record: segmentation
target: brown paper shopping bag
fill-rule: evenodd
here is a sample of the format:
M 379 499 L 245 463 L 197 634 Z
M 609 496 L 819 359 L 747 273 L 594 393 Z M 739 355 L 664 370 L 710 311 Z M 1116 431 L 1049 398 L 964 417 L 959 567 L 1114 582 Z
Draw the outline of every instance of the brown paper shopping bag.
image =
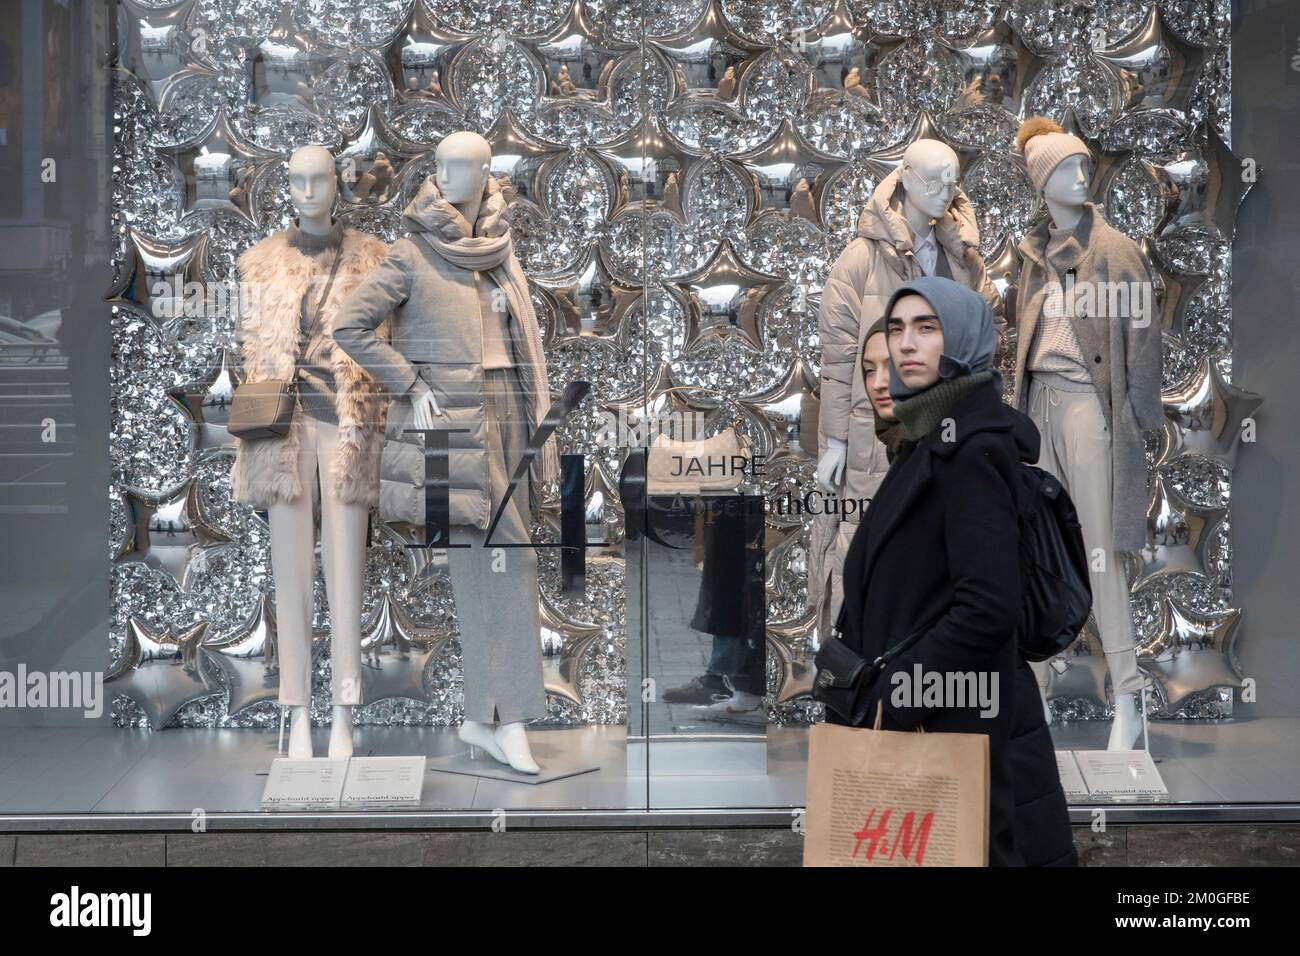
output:
M 985 734 L 911 733 L 820 724 L 811 727 L 806 800 L 804 866 L 987 866 L 988 855 L 989 789 L 989 740 Z

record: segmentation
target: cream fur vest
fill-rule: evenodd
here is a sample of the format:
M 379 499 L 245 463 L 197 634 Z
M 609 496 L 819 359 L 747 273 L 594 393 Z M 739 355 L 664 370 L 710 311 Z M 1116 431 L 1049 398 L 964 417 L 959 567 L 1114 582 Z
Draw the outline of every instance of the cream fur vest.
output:
M 294 376 L 302 299 L 312 278 L 313 260 L 290 245 L 287 232 L 278 231 L 246 251 L 238 260 L 239 277 L 249 290 L 249 308 L 242 313 L 237 327 L 245 381 L 287 380 Z M 335 406 L 339 421 L 336 457 L 333 463 L 334 495 L 343 503 L 376 505 L 379 493 L 379 470 L 384 438 L 386 397 L 370 375 L 335 346 L 331 363 L 336 389 Z M 231 475 L 234 499 L 259 510 L 294 500 L 302 493 L 296 463 L 301 434 L 298 411 L 286 437 L 236 441 L 236 461 Z M 322 324 L 331 330 L 342 302 L 363 277 L 383 260 L 388 248 L 381 240 L 356 230 L 345 229 L 338 270 L 322 312 Z M 317 269 L 327 269 L 333 260 L 329 254 L 319 257 Z

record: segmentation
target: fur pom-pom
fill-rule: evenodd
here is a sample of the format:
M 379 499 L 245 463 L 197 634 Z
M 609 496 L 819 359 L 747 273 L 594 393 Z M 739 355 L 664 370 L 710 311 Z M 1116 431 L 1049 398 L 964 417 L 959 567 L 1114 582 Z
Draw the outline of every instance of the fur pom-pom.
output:
M 1037 116 L 1025 120 L 1019 128 L 1016 139 L 1017 148 L 1023 152 L 1025 143 L 1034 136 L 1047 133 L 1060 133 L 1064 132 L 1063 128 L 1056 122 L 1049 117 Z

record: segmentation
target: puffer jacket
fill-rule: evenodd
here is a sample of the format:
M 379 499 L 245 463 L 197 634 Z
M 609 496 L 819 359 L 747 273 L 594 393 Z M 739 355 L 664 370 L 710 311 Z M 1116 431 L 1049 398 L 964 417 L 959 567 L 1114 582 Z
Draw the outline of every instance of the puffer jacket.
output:
M 493 515 L 488 454 L 488 427 L 484 399 L 482 298 L 494 282 L 505 291 L 496 269 L 480 272 L 453 264 L 418 234 L 438 228 L 422 192 L 405 208 L 401 225 L 413 234 L 394 243 L 384 261 L 348 296 L 333 328 L 334 341 L 382 383 L 392 400 L 388 413 L 379 509 L 381 520 L 422 525 L 425 521 L 423 438 L 404 431 L 414 427 L 410 391 L 417 375 L 429 386 L 442 414 L 438 425 L 451 430 L 448 455 L 450 523 L 486 529 Z M 540 334 L 532 322 L 522 324 L 512 303 L 509 322 L 515 365 L 523 389 L 530 436 L 548 409 L 537 407 L 536 393 L 549 394 L 545 367 L 528 360 L 523 336 L 537 334 L 536 353 L 541 354 Z M 528 494 L 534 513 L 547 472 L 542 455 L 534 463 Z M 517 258 L 510 252 L 504 268 L 510 271 L 507 282 L 514 289 L 528 288 Z M 374 331 L 391 312 L 391 334 L 385 338 Z
M 237 263 L 241 283 L 254 293 L 246 297 L 236 325 L 245 382 L 290 380 L 295 374 L 302 300 L 315 270 L 328 269 L 333 253 L 321 256 L 316 262 L 289 244 L 287 231 L 279 230 L 242 253 Z M 336 456 L 333 466 L 336 498 L 345 503 L 373 506 L 378 503 L 386 401 L 381 388 L 366 371 L 339 348 L 332 349 L 330 363 L 335 382 L 335 408 L 339 423 Z M 294 500 L 301 492 L 296 459 L 302 435 L 297 411 L 286 437 L 236 441 L 236 458 L 232 474 L 232 495 L 237 501 L 259 510 Z M 321 312 L 321 321 L 327 329 L 351 291 L 383 260 L 388 246 L 376 237 L 345 228 L 337 273 Z
M 823 291 L 818 316 L 821 349 L 820 412 L 817 431 L 819 460 L 826 450 L 828 436 L 847 441 L 845 476 L 839 495 L 846 500 L 870 500 L 888 467 L 884 448 L 875 437 L 873 410 L 865 389 L 860 360 L 865 333 L 881 315 L 890 297 L 904 282 L 923 274 L 913 255 L 911 228 L 904 217 L 901 166 L 878 184 L 859 219 L 857 235 L 833 265 Z M 845 554 L 862 512 L 858 509 L 842 520 L 839 514 L 819 514 L 814 518 L 811 539 L 809 603 L 824 634 L 838 609 L 842 595 L 840 575 Z M 988 276 L 979 248 L 979 233 L 974 209 L 965 193 L 958 187 L 948 212 L 934 225 L 937 242 L 946 255 L 954 280 L 980 293 L 992 304 L 1000 340 L 1005 326 L 1000 299 Z

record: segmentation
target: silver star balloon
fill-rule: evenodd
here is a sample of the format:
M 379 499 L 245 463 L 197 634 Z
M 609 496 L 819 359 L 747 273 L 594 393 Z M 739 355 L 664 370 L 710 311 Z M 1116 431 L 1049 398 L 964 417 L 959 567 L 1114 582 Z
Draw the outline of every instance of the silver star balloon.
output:
M 424 671 L 430 660 L 440 655 L 450 635 L 446 631 L 417 625 L 389 594 L 385 593 L 374 613 L 363 629 L 361 643 L 363 697 L 368 703 L 387 698 L 405 698 L 424 700 L 427 695 L 424 684 Z
M 192 561 L 208 546 L 232 540 L 229 536 L 209 520 L 201 500 L 197 479 L 191 478 L 172 494 L 160 497 L 143 496 L 129 489 L 125 491 L 129 533 L 116 561 L 122 563 L 141 562 L 153 568 L 166 571 L 184 589 Z
M 197 0 L 186 0 L 164 7 L 135 0 L 123 0 L 118 6 L 119 17 L 117 62 L 143 82 L 155 106 L 159 104 L 163 89 L 171 78 L 207 52 L 198 37 L 191 31 L 190 20 Z
M 1140 28 L 1121 43 L 1093 53 L 1096 58 L 1110 67 L 1118 78 L 1122 95 L 1122 110 L 1129 111 L 1140 109 L 1168 109 L 1184 112 L 1196 88 L 1205 54 L 1203 50 L 1184 43 L 1176 35 L 1164 29 L 1157 6 L 1153 4 Z
M 450 64 L 455 54 L 472 36 L 448 28 L 434 19 L 426 3 L 418 2 L 413 15 L 387 50 L 387 64 L 399 92 L 410 99 L 427 97 L 448 100 L 447 86 Z
M 424 180 L 424 176 L 409 176 L 411 160 L 424 152 L 422 145 L 406 140 L 392 128 L 377 105 L 367 107 L 361 127 L 336 154 L 336 165 L 339 171 L 340 199 L 348 203 L 381 203 L 400 193 L 408 203 Z
M 1216 362 L 1207 357 L 1199 363 L 1194 374 L 1184 386 L 1163 395 L 1166 412 L 1182 429 L 1180 451 L 1215 459 L 1230 468 L 1234 465 L 1240 441 L 1248 431 L 1248 422 L 1263 402 L 1263 397 L 1238 388 L 1224 378 Z
M 1080 636 L 1066 651 L 1047 661 L 1048 681 L 1046 691 L 1047 699 L 1054 704 L 1053 713 L 1067 720 L 1081 717 L 1085 719 L 1104 713 L 1110 705 L 1107 692 L 1108 667 L 1094 617 L 1090 615 Z
M 185 183 L 185 197 L 182 214 L 185 218 L 197 212 L 227 211 L 253 220 L 245 190 L 246 180 L 260 168 L 281 158 L 279 154 L 246 140 L 232 128 L 226 109 L 221 107 L 212 121 L 194 140 L 172 147 L 162 147 L 159 152 L 175 159 L 183 175 Z
M 741 263 L 729 241 L 723 239 L 714 255 L 700 268 L 681 277 L 674 284 L 690 304 L 687 351 L 706 330 L 715 329 L 738 336 L 750 347 L 761 352 L 763 348 L 761 331 L 758 324 L 760 308 L 764 299 L 775 291 L 779 284 L 776 277 L 757 272 Z
M 1139 586 L 1155 574 L 1177 572 L 1206 573 L 1207 557 L 1206 549 L 1213 541 L 1213 529 L 1226 513 L 1227 508 L 1200 508 L 1188 502 L 1170 488 L 1168 480 L 1163 474 L 1157 474 L 1153 483 L 1147 511 L 1148 546 L 1141 551 L 1142 567 L 1134 586 Z
M 137 703 L 145 713 L 153 730 L 162 730 L 186 704 L 219 691 L 205 681 L 199 661 L 202 651 L 201 642 L 208 623 L 200 622 L 178 633 L 169 626 L 160 630 L 151 627 L 141 619 L 133 616 L 129 619 L 122 658 L 105 676 L 105 683 L 112 685 L 113 692 L 123 694 Z
M 1241 615 L 1237 609 L 1206 613 L 1191 611 L 1172 599 L 1169 603 L 1169 632 L 1140 658 L 1144 670 L 1152 676 L 1164 713 L 1173 714 L 1185 706 L 1191 698 L 1216 688 L 1240 687 L 1242 683 L 1236 664 L 1235 646 Z
M 211 686 L 221 686 L 227 689 L 227 713 L 232 714 L 258 703 L 277 699 L 279 688 L 279 671 L 276 620 L 272 599 L 264 592 L 259 598 L 254 613 L 244 624 L 223 640 L 205 644 L 203 660 Z
M 188 414 L 199 430 L 197 449 L 202 449 L 226 446 L 233 441 L 228 429 L 230 409 L 240 378 L 229 349 L 223 347 L 219 350 L 217 363 L 211 367 L 202 379 L 180 385 L 168 392 Z
M 1230 241 L 1234 238 L 1237 210 L 1255 181 L 1243 176 L 1244 164 L 1224 142 L 1215 129 L 1202 127 L 1197 136 L 1197 145 L 1168 160 L 1155 160 L 1155 165 L 1172 195 L 1170 212 L 1161 234 L 1191 232 L 1216 239 Z
M 541 621 L 544 669 L 545 692 L 582 706 L 581 669 L 588 648 L 605 634 L 603 628 L 597 625 L 576 623 L 567 620 L 543 598 L 541 602 Z
M 779 685 L 775 697 L 778 704 L 811 695 L 816 669 L 806 647 L 806 627 L 793 627 L 775 626 L 768 628 L 766 645 L 769 652 L 775 655 L 780 670 Z
M 204 273 L 208 236 L 202 232 L 191 233 L 178 240 L 158 239 L 133 228 L 127 231 L 125 255 L 116 280 L 108 292 L 108 298 L 132 302 L 159 324 L 185 312 L 187 300 L 194 303 L 201 302 L 205 294 Z
M 253 102 L 258 109 L 285 108 L 315 112 L 315 86 L 330 62 L 330 58 L 294 20 L 291 4 L 285 3 L 280 16 L 268 34 L 244 49 L 245 67 L 251 77 Z

